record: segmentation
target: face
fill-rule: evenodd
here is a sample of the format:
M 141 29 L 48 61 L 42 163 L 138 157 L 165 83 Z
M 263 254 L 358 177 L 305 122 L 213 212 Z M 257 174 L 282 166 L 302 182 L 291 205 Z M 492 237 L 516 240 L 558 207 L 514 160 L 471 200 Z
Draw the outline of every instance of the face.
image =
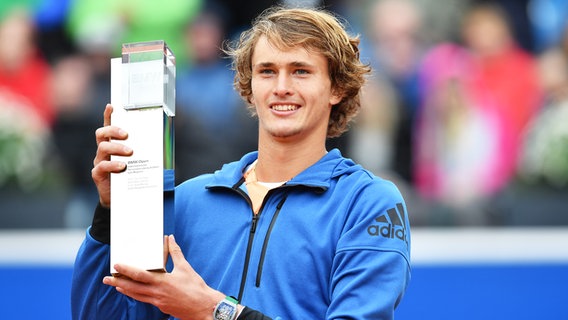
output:
M 283 51 L 270 44 L 266 37 L 261 37 L 255 47 L 252 59 L 252 95 L 251 102 L 255 106 L 259 120 L 260 136 L 267 135 L 273 138 L 291 140 L 295 139 L 320 138 L 324 141 L 327 134 L 327 127 L 332 105 L 339 103 L 342 97 L 332 93 L 331 82 L 329 77 L 327 59 L 320 53 L 310 52 L 300 47 Z
M 472 48 L 477 54 L 484 56 L 489 56 L 501 52 L 503 49 L 508 47 L 510 39 L 509 32 L 506 23 L 498 14 L 485 10 L 481 10 L 471 14 L 469 18 L 465 20 L 465 24 L 463 30 L 463 36 L 468 46 Z

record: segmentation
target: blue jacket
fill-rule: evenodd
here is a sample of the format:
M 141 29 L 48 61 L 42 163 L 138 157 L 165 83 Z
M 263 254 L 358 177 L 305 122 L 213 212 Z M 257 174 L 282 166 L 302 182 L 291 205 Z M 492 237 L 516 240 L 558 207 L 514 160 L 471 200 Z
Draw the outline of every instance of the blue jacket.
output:
M 409 221 L 405 203 L 397 188 L 390 182 L 376 177 L 349 159 L 343 158 L 338 150 L 332 150 L 319 161 L 280 187 L 269 192 L 258 215 L 254 216 L 244 185 L 243 170 L 257 158 L 257 152 L 246 154 L 240 161 L 225 165 L 220 171 L 191 179 L 178 186 L 175 193 L 175 237 L 187 260 L 211 287 L 238 298 L 241 303 L 276 319 L 392 319 L 395 308 L 402 298 L 410 278 L 410 240 Z M 161 313 L 154 307 L 131 300 L 101 283 L 101 278 L 109 273 L 109 246 L 96 241 L 88 234 L 78 254 L 75 266 L 72 301 L 74 318 L 87 319 L 162 319 Z

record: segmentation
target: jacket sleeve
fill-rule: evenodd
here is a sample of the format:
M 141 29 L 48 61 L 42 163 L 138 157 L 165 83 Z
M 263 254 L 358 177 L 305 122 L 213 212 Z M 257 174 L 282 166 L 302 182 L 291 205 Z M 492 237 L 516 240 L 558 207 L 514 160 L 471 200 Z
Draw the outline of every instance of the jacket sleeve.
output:
M 98 207 L 96 211 L 92 226 L 90 227 L 82 244 L 78 251 L 74 266 L 71 289 L 71 303 L 72 319 L 76 320 L 91 319 L 161 319 L 168 318 L 159 309 L 151 305 L 139 302 L 120 293 L 113 288 L 102 283 L 104 277 L 110 275 L 110 245 L 97 240 L 93 236 L 104 239 L 104 234 L 101 238 L 101 230 L 111 229 L 104 225 L 106 223 L 103 214 L 110 215 L 109 210 Z M 91 232 L 94 228 L 95 233 Z
M 332 268 L 331 283 L 331 302 L 328 311 L 327 319 L 374 319 L 389 320 L 394 319 L 394 311 L 402 299 L 410 279 L 410 233 L 405 204 L 398 190 L 391 183 L 382 183 L 365 189 L 354 199 L 350 215 L 345 226 L 345 230 L 338 242 Z
M 403 297 L 410 275 L 408 263 L 400 254 L 393 252 L 384 252 L 369 250 L 354 250 L 341 252 L 337 258 L 339 267 L 338 271 L 334 273 L 332 281 L 333 291 L 331 302 L 328 312 L 327 319 L 374 319 L 389 320 L 394 319 L 394 310 Z

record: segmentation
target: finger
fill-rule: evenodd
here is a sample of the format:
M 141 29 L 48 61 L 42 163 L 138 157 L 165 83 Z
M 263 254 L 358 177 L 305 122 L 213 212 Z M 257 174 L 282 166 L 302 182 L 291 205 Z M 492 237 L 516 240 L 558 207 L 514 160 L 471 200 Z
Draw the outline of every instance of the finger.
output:
M 103 283 L 107 285 L 115 287 L 119 285 L 119 278 L 112 276 L 105 276 L 103 279 Z
M 136 282 L 146 284 L 153 283 L 154 277 L 156 274 L 142 269 L 126 265 L 117 264 L 114 266 L 115 270 L 123 277 L 118 277 L 114 279 L 115 286 L 123 287 L 127 288 L 134 285 L 132 282 Z
M 174 272 L 176 268 L 182 268 L 182 270 L 188 270 L 193 271 L 193 269 L 189 263 L 186 259 L 180 247 L 175 240 L 174 235 L 169 235 L 167 241 L 168 239 L 168 247 L 169 253 L 172 258 Z
M 97 151 L 97 154 L 104 159 L 109 159 L 110 155 L 119 156 L 125 156 L 125 157 L 133 155 L 133 149 L 128 146 L 121 143 L 115 142 L 104 141 L 99 144 Z
M 125 171 L 127 167 L 125 163 L 120 161 L 111 161 L 105 160 L 101 161 L 95 165 L 91 171 L 92 178 L 96 180 L 107 179 L 110 173 L 120 173 Z
M 113 111 L 113 108 L 111 104 L 107 104 L 104 111 L 104 126 L 109 126 L 111 122 L 111 115 Z
M 147 284 L 140 283 L 124 277 L 118 277 L 108 276 L 103 279 L 103 283 L 107 285 L 112 286 L 119 292 L 135 299 L 144 302 L 149 302 L 153 299 L 152 295 L 148 291 L 149 288 Z
M 95 134 L 97 145 L 104 141 L 110 141 L 111 139 L 118 140 L 126 140 L 128 137 L 128 133 L 124 130 L 118 127 L 112 126 L 106 126 L 98 128 L 95 132 Z
M 122 287 L 116 287 L 116 290 L 121 293 L 130 297 L 136 300 L 147 303 L 151 303 L 154 301 L 154 297 L 150 295 L 142 294 L 138 292 L 133 291 L 129 291 Z
M 127 157 L 133 155 L 133 150 L 129 147 L 119 143 L 104 141 L 99 144 L 97 149 L 95 157 L 93 161 L 93 165 L 96 166 L 103 161 L 109 161 L 112 155 L 117 156 L 122 156 Z
M 187 264 L 187 262 L 182 251 L 181 250 L 180 246 L 177 244 L 173 235 L 169 235 L 168 238 L 168 246 L 170 255 L 171 255 L 174 266 L 174 268 L 182 264 Z

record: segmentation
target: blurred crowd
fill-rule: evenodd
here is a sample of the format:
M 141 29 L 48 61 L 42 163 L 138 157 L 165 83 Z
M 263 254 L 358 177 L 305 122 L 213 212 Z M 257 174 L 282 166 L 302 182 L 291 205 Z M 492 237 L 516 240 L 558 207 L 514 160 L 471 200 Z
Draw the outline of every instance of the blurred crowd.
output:
M 79 228 L 88 225 L 98 197 L 89 176 L 96 147 L 93 133 L 102 123 L 102 112 L 110 97 L 110 58 L 120 56 L 121 43 L 164 39 L 176 55 L 176 182 L 213 170 L 255 148 L 257 123 L 233 88 L 230 62 L 220 51 L 226 41 L 234 40 L 259 12 L 276 3 L 289 6 L 322 6 L 342 16 L 352 33 L 361 35 L 361 59 L 373 67 L 373 73 L 363 91 L 361 112 L 348 134 L 329 141 L 329 148 L 336 147 L 371 171 L 395 182 L 405 194 L 414 225 L 547 225 L 568 224 L 568 19 L 568 2 L 561 0 L 428 0 L 243 1 L 217 0 L 7 0 L 0 3 L 0 228 L 57 227 Z

